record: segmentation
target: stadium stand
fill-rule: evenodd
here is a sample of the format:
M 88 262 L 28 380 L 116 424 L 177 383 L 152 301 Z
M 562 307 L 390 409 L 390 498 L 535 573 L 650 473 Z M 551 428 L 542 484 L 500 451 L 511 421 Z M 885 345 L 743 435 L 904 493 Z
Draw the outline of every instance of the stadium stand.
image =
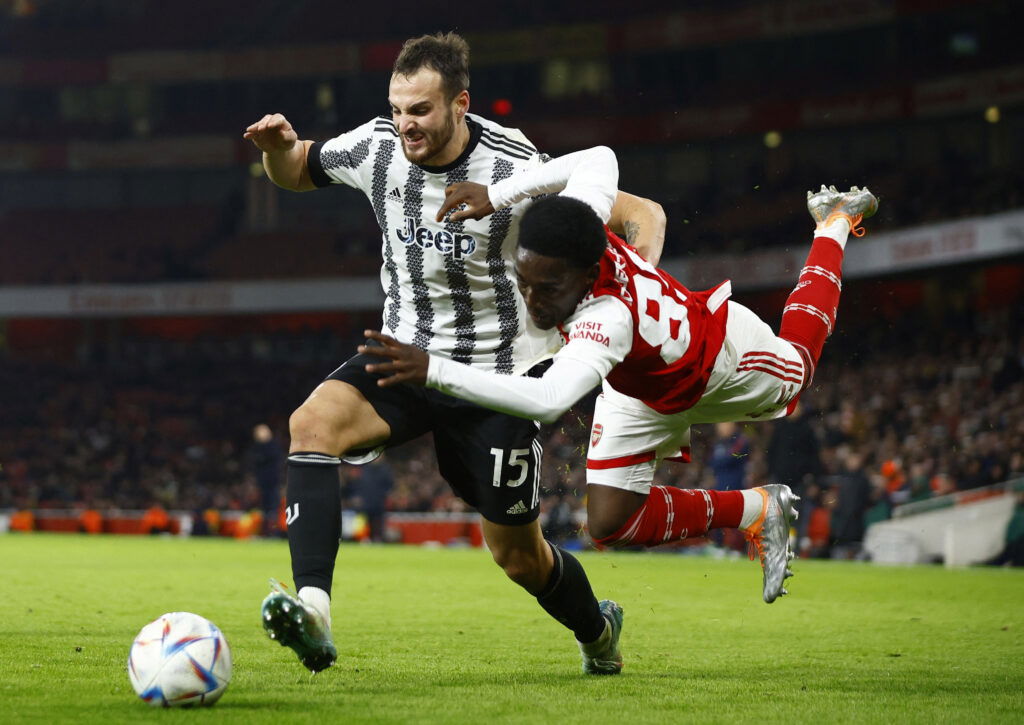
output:
M 542 150 L 555 154 L 599 142 L 615 147 L 631 190 L 661 201 L 669 214 L 669 256 L 721 250 L 743 251 L 790 244 L 803 234 L 804 213 L 792 194 L 817 180 L 852 183 L 869 178 L 876 192 L 899 203 L 883 204 L 876 231 L 1021 207 L 1024 178 L 1021 66 L 1006 2 L 831 2 L 827 11 L 807 0 L 789 0 L 776 6 L 736 1 L 678 8 L 675 3 L 649 2 L 626 10 L 608 3 L 569 2 L 541 14 L 520 5 L 484 19 L 458 19 L 474 46 L 473 110 L 490 116 L 493 100 L 508 99 L 512 110 L 503 122 L 523 127 Z M 383 91 L 394 50 L 404 36 L 393 14 L 363 8 L 362 23 L 346 14 L 343 40 L 336 29 L 334 4 L 317 0 L 301 2 L 216 3 L 199 29 L 189 11 L 162 2 L 133 3 L 131 13 L 115 2 L 49 1 L 11 4 L 3 30 L 8 50 L 0 59 L 0 127 L 6 140 L 0 175 L 1 221 L 17 231 L 21 209 L 87 208 L 105 215 L 114 210 L 150 215 L 131 226 L 141 236 L 160 236 L 168 207 L 218 206 L 218 221 L 199 253 L 213 259 L 147 259 L 137 278 L 185 279 L 229 273 L 222 262 L 240 247 L 265 245 L 267 230 L 287 233 L 295 244 L 321 245 L 324 228 L 336 232 L 358 270 L 371 265 L 377 246 L 366 203 L 350 194 L 248 194 L 247 166 L 257 159 L 240 130 L 269 109 L 284 111 L 303 135 L 323 139 L 385 110 Z M 30 264 L 5 271 L 5 281 L 32 284 L 63 282 L 67 273 Z M 105 252 L 102 239 L 89 242 L 119 280 L 120 234 Z M 292 262 L 292 274 L 322 277 L 324 260 L 319 253 Z M 827 61 L 827 83 L 815 65 Z
M 77 503 L 100 509 L 145 509 L 156 501 L 168 508 L 199 511 L 209 508 L 240 511 L 258 507 L 259 491 L 240 463 L 253 422 L 266 419 L 283 435 L 287 429 L 285 416 L 331 365 L 347 356 L 368 320 L 336 321 L 318 331 L 241 332 L 232 319 L 199 330 L 157 324 L 123 332 L 117 344 L 98 342 L 74 355 L 36 340 L 34 348 L 5 356 L 0 368 L 5 404 L 0 412 L 0 509 L 67 508 Z M 804 554 L 829 555 L 833 538 L 829 531 L 843 486 L 844 462 L 855 451 L 871 489 L 860 515 L 863 522 L 886 517 L 894 505 L 998 483 L 1024 474 L 1024 302 L 1019 294 L 1010 308 L 952 310 L 964 289 L 948 288 L 946 305 L 927 325 L 923 308 L 913 307 L 879 327 L 875 311 L 852 309 L 827 348 L 814 386 L 803 399 L 821 446 L 821 474 L 805 485 L 807 520 L 818 520 L 817 542 L 805 531 Z M 587 402 L 546 430 L 543 515 L 551 536 L 578 539 L 582 523 L 583 463 L 590 422 Z M 466 511 L 437 473 L 429 441 L 416 441 L 388 456 L 397 481 L 387 503 L 393 512 Z M 694 439 L 694 464 L 662 466 L 658 479 L 682 487 L 713 487 L 707 459 L 715 435 L 711 426 L 699 426 Z M 751 444 L 748 486 L 768 480 L 766 455 L 774 423 L 746 425 Z

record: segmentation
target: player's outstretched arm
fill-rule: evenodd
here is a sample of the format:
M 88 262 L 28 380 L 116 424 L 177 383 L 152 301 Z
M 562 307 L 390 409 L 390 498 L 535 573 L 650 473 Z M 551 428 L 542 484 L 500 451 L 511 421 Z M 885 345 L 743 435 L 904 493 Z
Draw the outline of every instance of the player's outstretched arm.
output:
M 578 360 L 558 357 L 541 378 L 499 375 L 436 356 L 429 356 L 423 351 L 375 331 L 367 330 L 364 335 L 378 345 L 359 345 L 358 352 L 384 357 L 384 362 L 367 364 L 365 368 L 367 372 L 386 376 L 377 381 L 381 387 L 402 383 L 423 385 L 497 411 L 543 422 L 553 422 L 588 392 L 600 383 L 601 376 L 594 368 Z
M 312 141 L 301 141 L 292 126 L 282 114 L 268 114 L 258 121 L 248 126 L 242 137 L 248 139 L 263 152 L 263 165 L 268 176 L 277 186 L 294 191 L 309 191 L 316 188 L 310 177 L 307 164 L 307 155 Z
M 656 267 L 659 263 L 663 250 L 667 218 L 660 204 L 648 199 L 619 191 L 608 222 L 609 229 L 621 235 L 629 244 L 636 248 L 642 257 Z
M 608 219 L 617 194 L 618 166 L 614 152 L 608 147 L 598 146 L 552 159 L 547 163 L 487 186 L 469 182 L 455 183 L 446 189 L 446 198 L 436 217 L 439 222 L 451 211 L 451 221 L 470 218 L 480 219 L 493 212 L 542 194 L 559 193 L 576 198 L 589 204 L 603 221 Z

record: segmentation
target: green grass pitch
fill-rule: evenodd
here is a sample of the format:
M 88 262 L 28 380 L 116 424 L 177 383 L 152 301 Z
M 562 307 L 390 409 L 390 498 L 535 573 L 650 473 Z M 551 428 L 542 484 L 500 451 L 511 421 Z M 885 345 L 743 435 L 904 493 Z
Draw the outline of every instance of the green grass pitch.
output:
M 309 676 L 291 652 L 266 639 L 257 616 L 268 576 L 291 579 L 285 542 L 48 535 L 0 535 L 3 571 L 0 593 L 0 720 L 4 722 L 431 723 L 908 722 L 1021 722 L 1024 718 L 1024 570 L 887 568 L 848 563 L 797 561 L 789 596 L 769 606 L 760 601 L 760 570 L 754 562 L 657 553 L 587 553 L 580 555 L 599 597 L 613 597 L 626 608 L 622 647 L 627 664 L 621 677 L 585 677 L 573 639 L 495 567 L 485 551 L 342 545 L 335 579 L 334 632 L 340 655 L 338 665 L 319 675 Z M 214 708 L 159 712 L 136 699 L 124 668 L 129 645 L 141 625 L 172 609 L 197 612 L 218 624 L 228 639 L 234 659 L 234 680 Z

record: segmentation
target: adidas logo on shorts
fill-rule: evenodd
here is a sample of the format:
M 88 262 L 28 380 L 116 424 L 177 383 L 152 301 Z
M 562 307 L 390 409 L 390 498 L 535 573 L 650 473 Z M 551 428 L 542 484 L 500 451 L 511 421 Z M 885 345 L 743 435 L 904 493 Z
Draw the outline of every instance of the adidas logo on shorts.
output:
M 523 501 L 519 500 L 518 502 L 508 509 L 507 509 L 506 513 L 511 515 L 522 514 L 528 513 L 528 510 Z

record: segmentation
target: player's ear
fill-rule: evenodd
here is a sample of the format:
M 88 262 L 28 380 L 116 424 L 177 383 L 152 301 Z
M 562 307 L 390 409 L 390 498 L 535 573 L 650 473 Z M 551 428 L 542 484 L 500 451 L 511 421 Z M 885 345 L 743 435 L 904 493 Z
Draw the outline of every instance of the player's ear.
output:
M 587 272 L 586 278 L 588 286 L 592 286 L 599 276 L 600 274 L 600 263 L 596 263 L 591 266 Z
M 470 98 L 468 91 L 464 89 L 460 93 L 456 95 L 452 102 L 455 104 L 455 111 L 460 120 L 467 113 L 469 108 Z

